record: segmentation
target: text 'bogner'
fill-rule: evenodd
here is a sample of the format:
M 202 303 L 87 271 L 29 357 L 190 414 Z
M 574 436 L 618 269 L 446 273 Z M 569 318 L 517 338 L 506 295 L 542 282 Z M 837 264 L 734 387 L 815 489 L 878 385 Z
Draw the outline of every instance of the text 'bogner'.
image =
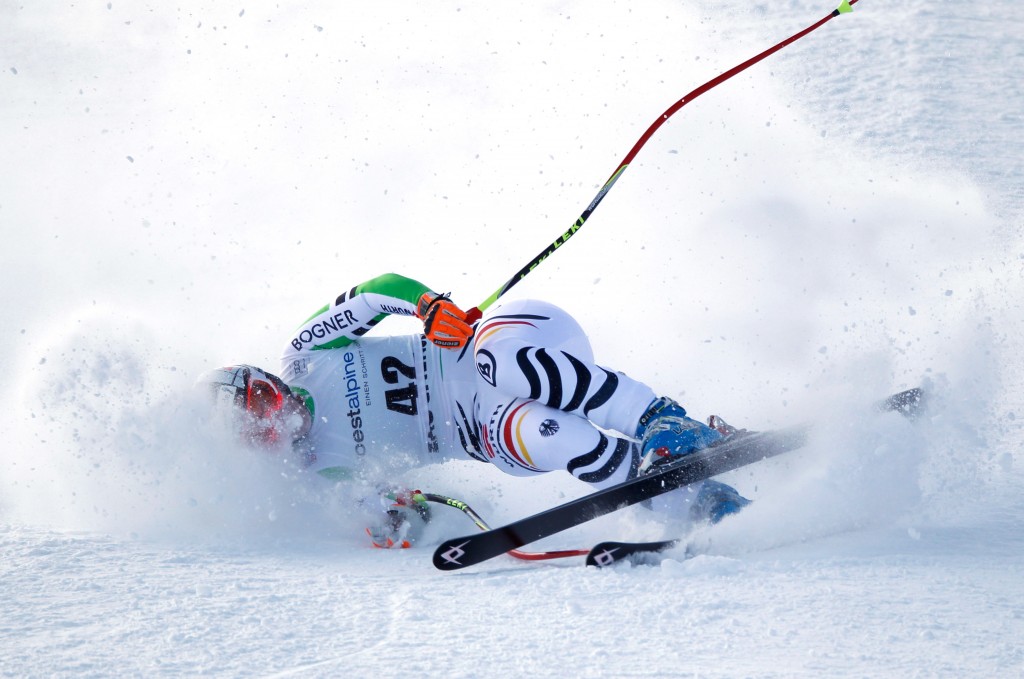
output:
M 325 339 L 358 323 L 350 309 L 343 312 L 339 312 L 330 317 L 317 322 L 300 332 L 297 337 L 292 340 L 291 344 L 296 350 L 301 351 L 304 345 L 312 343 L 316 340 Z

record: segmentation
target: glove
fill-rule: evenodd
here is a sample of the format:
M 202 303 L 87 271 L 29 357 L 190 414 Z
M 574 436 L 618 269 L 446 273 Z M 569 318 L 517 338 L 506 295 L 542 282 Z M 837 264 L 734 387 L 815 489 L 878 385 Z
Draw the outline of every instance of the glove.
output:
M 465 347 L 472 337 L 474 332 L 466 312 L 462 311 L 450 298 L 447 294 L 438 294 L 426 292 L 420 298 L 417 305 L 417 317 L 424 321 L 424 335 L 432 342 L 441 347 L 454 350 L 459 350 Z
M 409 548 L 421 535 L 431 516 L 430 508 L 424 495 L 418 490 L 409 490 L 398 488 L 382 489 L 380 499 L 384 514 L 379 523 L 372 527 L 365 528 L 375 548 Z

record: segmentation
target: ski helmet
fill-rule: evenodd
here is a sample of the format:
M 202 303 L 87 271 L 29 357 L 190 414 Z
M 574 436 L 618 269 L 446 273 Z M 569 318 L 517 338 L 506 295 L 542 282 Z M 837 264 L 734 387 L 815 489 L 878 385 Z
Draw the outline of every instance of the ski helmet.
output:
M 280 378 L 254 366 L 248 365 L 236 365 L 211 370 L 200 377 L 196 384 L 209 389 L 216 405 L 230 410 L 244 438 L 253 443 L 274 444 L 283 438 L 294 440 L 307 433 L 311 423 L 308 411 L 302 402 Z M 294 420 L 296 416 L 301 420 Z

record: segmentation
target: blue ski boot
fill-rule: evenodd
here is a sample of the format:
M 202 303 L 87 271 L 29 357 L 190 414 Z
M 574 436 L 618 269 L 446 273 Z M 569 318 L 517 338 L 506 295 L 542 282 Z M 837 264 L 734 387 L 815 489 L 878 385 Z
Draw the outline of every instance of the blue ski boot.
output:
M 709 522 L 714 525 L 726 516 L 737 513 L 744 507 L 751 504 L 750 500 L 741 496 L 735 489 L 730 486 L 720 482 L 709 479 L 703 482 L 702 486 L 690 508 L 690 519 L 695 522 Z
M 719 442 L 730 436 L 742 432 L 717 416 L 710 416 L 707 426 L 688 417 L 684 409 L 673 400 L 664 397 L 654 400 L 641 418 L 636 435 L 642 442 L 642 455 L 637 474 L 645 474 L 653 467 L 664 464 Z M 743 497 L 732 487 L 720 482 L 709 479 L 704 481 L 690 509 L 691 521 L 717 523 L 724 517 L 738 512 L 752 501 Z
M 666 397 L 662 397 L 653 401 L 641 418 L 635 436 L 642 441 L 641 461 L 637 474 L 645 474 L 651 467 L 669 462 L 676 458 L 692 453 L 720 441 L 723 437 L 722 433 L 688 417 L 685 410 L 673 400 Z

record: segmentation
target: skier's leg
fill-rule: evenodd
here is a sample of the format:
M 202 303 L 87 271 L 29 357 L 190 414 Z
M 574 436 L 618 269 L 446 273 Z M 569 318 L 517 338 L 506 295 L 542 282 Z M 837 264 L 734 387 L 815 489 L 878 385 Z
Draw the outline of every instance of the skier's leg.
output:
M 500 469 L 512 475 L 527 476 L 563 469 L 596 488 L 604 488 L 635 476 L 639 460 L 639 445 L 634 441 L 601 431 L 584 418 L 527 399 L 507 398 L 493 391 L 486 391 L 480 395 L 478 414 L 481 441 L 487 458 Z
M 502 394 L 537 401 L 549 407 L 584 417 L 603 429 L 613 430 L 631 437 L 636 433 L 638 420 L 656 397 L 650 387 L 621 373 L 595 365 L 592 349 L 584 331 L 568 313 L 548 303 L 534 300 L 518 300 L 503 304 L 485 316 L 477 330 L 474 349 L 479 376 L 488 386 Z
M 484 380 L 478 393 L 496 395 L 497 408 L 478 408 L 478 417 L 491 447 L 489 458 L 507 472 L 525 475 L 564 467 L 578 477 L 601 488 L 621 481 L 636 474 L 637 463 L 623 464 L 626 457 L 634 460 L 636 448 L 625 438 L 610 436 L 589 424 L 583 417 L 602 429 L 614 430 L 643 441 L 641 473 L 658 460 L 666 460 L 698 450 L 723 438 L 719 432 L 687 417 L 684 409 L 669 398 L 656 398 L 650 387 L 618 372 L 596 366 L 586 333 L 568 313 L 548 303 L 534 300 L 519 300 L 501 305 L 485 316 L 477 330 L 474 349 L 479 376 Z M 693 512 L 694 518 L 710 518 L 713 522 L 749 503 L 730 487 L 716 482 L 708 487 L 726 489 L 731 493 L 697 492 L 704 501 L 694 504 L 709 510 Z M 547 441 L 535 439 L 533 431 L 550 429 L 553 422 L 567 434 Z M 519 396 L 518 404 L 507 402 L 507 396 Z M 580 417 L 563 417 L 560 412 Z M 574 447 L 562 447 L 571 441 Z
M 507 473 L 518 476 L 531 476 L 564 468 L 574 476 L 598 489 L 619 483 L 635 476 L 640 462 L 639 443 L 602 432 L 585 419 L 526 399 L 505 400 L 493 392 L 484 394 L 480 402 L 481 421 L 479 425 L 482 444 L 488 460 Z M 708 480 L 682 490 L 688 506 L 691 520 L 717 522 L 729 514 L 737 512 L 750 502 L 731 487 L 715 480 Z

